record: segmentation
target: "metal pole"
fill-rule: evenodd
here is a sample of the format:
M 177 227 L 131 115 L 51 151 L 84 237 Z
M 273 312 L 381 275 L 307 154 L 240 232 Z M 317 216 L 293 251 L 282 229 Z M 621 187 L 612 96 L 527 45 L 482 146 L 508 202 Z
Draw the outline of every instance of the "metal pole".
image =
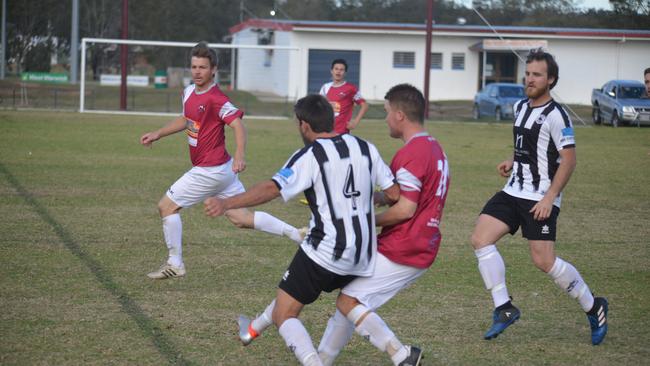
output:
M 1 40 L 2 44 L 1 48 L 0 75 L 0 79 L 5 79 L 6 57 L 6 48 L 7 50 L 6 41 L 6 0 L 2 0 L 2 9 L 1 32 Z
M 84 113 L 85 93 L 85 77 L 86 55 L 86 39 L 82 39 L 81 56 L 81 72 L 80 81 L 81 79 L 80 88 L 79 111 L 79 112 Z
M 121 75 L 120 98 L 120 110 L 127 110 L 127 74 L 128 46 L 125 44 L 121 44 Z M 126 40 L 128 37 L 128 0 L 122 0 L 122 39 Z
M 424 88 L 425 110 L 425 119 L 429 119 L 429 94 L 430 74 L 431 52 L 432 33 L 433 13 L 433 8 L 434 0 L 428 0 L 427 12 L 426 37 L 425 55 L 424 76 Z
M 70 67 L 70 83 L 74 85 L 77 81 L 78 71 L 78 63 L 79 53 L 78 49 L 79 37 L 79 0 L 72 0 L 72 25 L 71 34 Z

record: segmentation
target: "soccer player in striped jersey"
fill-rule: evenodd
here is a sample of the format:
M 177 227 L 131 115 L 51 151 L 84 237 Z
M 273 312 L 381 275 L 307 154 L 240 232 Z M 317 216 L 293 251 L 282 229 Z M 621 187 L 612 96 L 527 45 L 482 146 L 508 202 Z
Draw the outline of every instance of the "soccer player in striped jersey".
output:
M 236 175 L 246 168 L 245 158 L 246 132 L 242 119 L 244 113 L 234 106 L 226 95 L 221 92 L 214 79 L 217 68 L 217 59 L 216 52 L 208 47 L 207 43 L 201 41 L 191 50 L 191 72 L 194 83 L 184 90 L 182 115 L 158 130 L 146 133 L 140 139 L 141 144 L 150 147 L 152 143 L 166 136 L 185 130 L 187 134 L 191 160 L 193 167 L 174 183 L 158 203 L 159 212 L 162 219 L 164 239 L 169 252 L 168 258 L 159 269 L 147 274 L 150 279 L 164 279 L 184 276 L 186 271 L 182 255 L 182 225 L 180 210 L 201 202 L 208 197 L 216 195 L 223 197 L 231 196 L 244 191 L 244 187 Z M 228 211 L 226 215 L 231 222 L 239 227 L 256 229 L 278 235 L 285 235 L 298 242 L 302 241 L 301 233 L 294 227 L 264 212 L 251 212 L 245 209 Z M 233 159 L 226 150 L 224 128 L 225 124 L 234 129 L 237 148 Z
M 398 202 L 377 216 L 376 225 L 384 227 L 378 238 L 378 260 L 373 276 L 358 278 L 342 289 L 342 295 L 349 307 L 360 306 L 374 311 L 384 304 L 426 272 L 436 258 L 441 239 L 440 224 L 449 185 L 449 172 L 448 161 L 440 144 L 424 128 L 425 99 L 419 90 L 409 84 L 401 84 L 390 88 L 385 97 L 386 120 L 391 137 L 401 139 L 405 145 L 397 151 L 391 163 L 390 167 L 400 186 L 400 197 Z M 338 311 L 330 319 L 318 348 L 319 354 L 324 365 L 332 365 L 336 357 L 351 338 L 355 326 Z M 413 357 L 412 364 L 417 365 L 420 357 Z M 381 193 L 375 203 L 382 204 Z
M 343 59 L 334 59 L 331 65 L 331 71 L 332 81 L 324 84 L 321 88 L 319 94 L 325 96 L 333 107 L 335 119 L 334 131 L 339 134 L 348 133 L 357 126 L 367 111 L 369 107 L 358 90 L 357 86 L 350 83 L 345 80 L 345 76 L 348 68 L 347 62 Z M 355 104 L 360 105 L 360 109 L 355 118 L 352 118 L 353 110 Z
M 299 100 L 295 106 L 296 119 L 305 147 L 295 152 L 272 179 L 258 184 L 245 193 L 224 199 L 212 198 L 205 200 L 206 213 L 211 216 L 221 215 L 225 210 L 262 204 L 280 196 L 286 201 L 303 192 L 307 198 L 312 214 L 309 233 L 298 250 L 279 284 L 275 301 L 267 307 L 265 318 L 273 321 L 287 345 L 303 365 L 323 365 L 309 335 L 298 317 L 303 307 L 317 300 L 321 292 L 330 292 L 343 287 L 359 276 L 369 276 L 373 273 L 377 256 L 373 194 L 373 188 L 377 186 L 384 191 L 390 202 L 395 202 L 399 196 L 399 189 L 390 170 L 382 160 L 375 146 L 364 140 L 348 134 L 339 135 L 333 132 L 333 115 L 331 106 L 325 98 L 319 95 L 310 95 Z M 341 308 L 342 313 L 357 324 L 377 347 L 393 356 L 398 353 L 404 359 L 409 356 L 410 347 L 401 344 L 380 317 L 371 312 Z M 372 340 L 386 338 L 392 341 L 389 348 Z
M 513 130 L 514 152 L 513 157 L 498 164 L 497 169 L 500 175 L 508 178 L 503 190 L 495 194 L 485 205 L 476 223 L 471 240 L 478 262 L 478 268 L 487 289 L 491 291 L 494 304 L 493 323 L 483 338 L 491 339 L 496 337 L 520 317 L 520 311 L 512 304 L 505 282 L 505 264 L 496 247 L 496 242 L 508 233 L 513 234 L 521 227 L 522 236 L 528 240 L 532 261 L 541 270 L 549 275 L 559 287 L 575 298 L 586 313 L 591 327 L 591 340 L 594 345 L 601 344 L 607 332 L 608 301 L 603 297 L 594 297 L 575 266 L 555 255 L 556 224 L 560 209 L 562 192 L 576 166 L 576 157 L 574 131 L 569 117 L 562 107 L 550 96 L 550 91 L 557 83 L 559 75 L 558 66 L 552 55 L 540 49 L 530 51 L 526 61 L 525 83 L 527 99 L 520 101 L 514 105 L 515 116 Z

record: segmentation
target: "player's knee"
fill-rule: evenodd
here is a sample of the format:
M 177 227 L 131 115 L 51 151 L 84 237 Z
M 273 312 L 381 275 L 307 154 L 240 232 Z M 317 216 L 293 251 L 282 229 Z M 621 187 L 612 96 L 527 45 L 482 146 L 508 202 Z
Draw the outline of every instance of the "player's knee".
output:
M 475 231 L 474 231 L 470 237 L 470 241 L 472 245 L 475 250 L 478 249 L 482 248 L 492 243 L 487 242 L 481 234 Z
M 547 258 L 543 256 L 537 256 L 533 255 L 532 260 L 535 266 L 542 271 L 546 273 L 550 271 L 553 266 L 555 259 L 556 258 Z

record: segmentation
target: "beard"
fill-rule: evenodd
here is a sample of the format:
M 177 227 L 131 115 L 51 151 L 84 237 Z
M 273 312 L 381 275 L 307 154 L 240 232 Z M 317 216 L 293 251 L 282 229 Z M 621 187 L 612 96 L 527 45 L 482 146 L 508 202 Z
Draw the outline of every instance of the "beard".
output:
M 527 95 L 529 99 L 536 99 L 542 96 L 548 92 L 549 92 L 549 88 L 548 87 L 544 88 L 526 87 L 526 95 Z

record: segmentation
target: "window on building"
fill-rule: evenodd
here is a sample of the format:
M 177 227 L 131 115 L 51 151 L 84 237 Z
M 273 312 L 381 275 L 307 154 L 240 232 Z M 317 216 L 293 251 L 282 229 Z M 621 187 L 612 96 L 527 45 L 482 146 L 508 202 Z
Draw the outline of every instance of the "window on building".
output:
M 463 53 L 453 53 L 452 56 L 452 70 L 464 70 L 465 68 L 465 54 Z
M 431 53 L 430 69 L 442 70 L 443 66 L 443 54 L 441 53 Z
M 393 68 L 415 68 L 415 52 L 393 52 Z

